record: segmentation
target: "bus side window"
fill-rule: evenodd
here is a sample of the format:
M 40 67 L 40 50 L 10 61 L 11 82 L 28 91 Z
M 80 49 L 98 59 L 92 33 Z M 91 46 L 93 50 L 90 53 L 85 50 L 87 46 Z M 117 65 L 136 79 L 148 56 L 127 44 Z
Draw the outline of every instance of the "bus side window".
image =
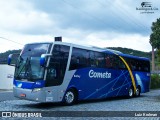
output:
M 56 78 L 57 77 L 57 73 L 55 68 L 49 68 L 48 71 L 49 77 L 52 78 Z
M 139 71 L 140 71 L 142 70 L 141 66 L 142 68 L 141 63 L 138 59 L 137 61 L 136 70 Z
M 95 52 L 94 51 L 90 51 L 89 55 L 90 63 L 90 67 L 96 67 L 96 65 Z
M 116 69 L 120 68 L 119 67 L 119 59 L 117 55 L 113 55 L 113 59 L 112 60 L 113 64 L 113 68 Z
M 95 52 L 95 59 L 96 67 L 104 68 L 105 64 L 105 59 L 104 58 L 105 54 L 104 53 L 96 52 Z
M 121 69 L 126 69 L 126 67 L 123 61 L 119 58 L 119 63 L 118 68 Z
M 52 56 L 50 60 L 49 66 L 47 72 L 46 80 L 46 84 L 47 88 L 49 86 L 57 86 L 62 84 L 63 82 L 64 77 L 66 69 L 69 53 L 69 49 L 71 49 L 67 46 L 63 45 L 54 45 L 54 48 L 52 52 Z
M 88 51 L 84 49 L 76 48 L 73 47 L 72 52 L 71 60 L 69 70 L 73 70 L 83 68 L 88 67 L 88 55 L 89 57 Z
M 106 61 L 106 66 L 107 68 L 111 68 L 112 67 L 111 60 L 109 55 L 106 55 L 105 59 Z
M 134 60 L 130 60 L 130 65 L 132 70 L 135 71 L 136 69 L 136 60 L 132 59 Z
M 118 68 L 119 61 L 117 56 L 116 55 L 112 55 L 106 54 L 105 61 L 106 59 L 106 67 L 109 68 L 115 68 L 113 69 Z
M 150 71 L 150 63 L 148 61 L 144 61 L 142 65 L 143 71 L 148 72 Z

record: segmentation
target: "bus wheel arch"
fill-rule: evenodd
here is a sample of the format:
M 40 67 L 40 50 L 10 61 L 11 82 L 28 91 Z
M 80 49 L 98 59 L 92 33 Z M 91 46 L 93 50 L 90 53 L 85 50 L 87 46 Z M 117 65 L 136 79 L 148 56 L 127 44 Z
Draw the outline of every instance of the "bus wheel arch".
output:
M 66 92 L 64 97 L 64 101 L 66 105 L 70 105 L 75 104 L 78 100 L 78 90 L 75 88 L 69 88 Z

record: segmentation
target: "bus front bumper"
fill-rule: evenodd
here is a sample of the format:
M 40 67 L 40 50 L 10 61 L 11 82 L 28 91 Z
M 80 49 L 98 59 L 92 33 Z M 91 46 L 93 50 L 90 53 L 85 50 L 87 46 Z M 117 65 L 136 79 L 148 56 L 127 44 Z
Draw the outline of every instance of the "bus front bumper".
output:
M 45 91 L 41 90 L 44 88 L 40 89 L 36 89 L 34 90 L 30 89 L 26 89 L 15 87 L 13 87 L 13 92 L 14 96 L 18 98 L 23 99 L 34 101 L 41 102 L 47 102 Z

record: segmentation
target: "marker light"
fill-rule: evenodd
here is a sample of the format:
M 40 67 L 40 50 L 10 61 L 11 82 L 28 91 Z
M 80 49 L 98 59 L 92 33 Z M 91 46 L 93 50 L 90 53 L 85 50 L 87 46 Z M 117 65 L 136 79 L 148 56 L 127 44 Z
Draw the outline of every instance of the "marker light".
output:
M 41 91 L 41 88 L 35 88 L 31 91 L 36 92 Z

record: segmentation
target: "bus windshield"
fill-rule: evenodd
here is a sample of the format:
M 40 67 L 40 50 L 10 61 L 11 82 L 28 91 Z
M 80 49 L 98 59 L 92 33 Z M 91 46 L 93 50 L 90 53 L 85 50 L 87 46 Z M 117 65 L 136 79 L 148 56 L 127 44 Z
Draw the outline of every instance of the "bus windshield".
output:
M 33 81 L 43 79 L 44 73 L 44 68 L 40 66 L 39 62 L 41 55 L 41 54 L 45 54 L 48 53 L 51 46 L 51 44 L 47 43 L 40 43 L 36 44 L 29 44 L 25 45 L 25 46 L 20 55 L 17 61 L 16 65 L 15 74 L 14 76 L 16 80 L 22 80 Z

